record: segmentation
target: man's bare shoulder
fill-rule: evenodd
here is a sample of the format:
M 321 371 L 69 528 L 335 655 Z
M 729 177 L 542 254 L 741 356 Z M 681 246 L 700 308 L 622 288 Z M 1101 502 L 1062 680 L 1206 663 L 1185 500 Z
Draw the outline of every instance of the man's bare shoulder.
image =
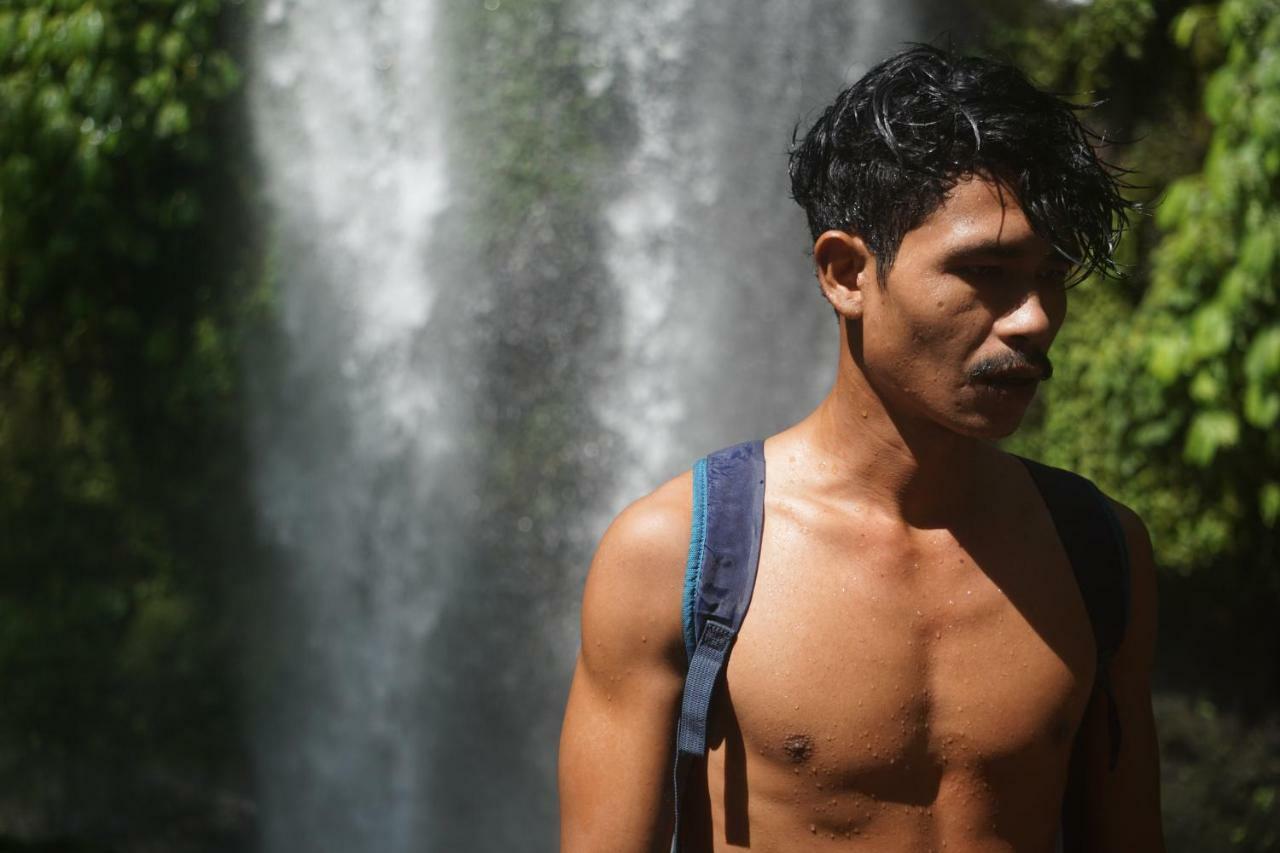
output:
M 589 571 L 583 601 L 583 659 L 588 668 L 614 671 L 627 668 L 639 660 L 659 658 L 678 669 L 684 666 L 681 614 L 683 583 L 690 534 L 692 506 L 692 473 L 687 471 L 628 506 L 614 519 L 602 538 Z

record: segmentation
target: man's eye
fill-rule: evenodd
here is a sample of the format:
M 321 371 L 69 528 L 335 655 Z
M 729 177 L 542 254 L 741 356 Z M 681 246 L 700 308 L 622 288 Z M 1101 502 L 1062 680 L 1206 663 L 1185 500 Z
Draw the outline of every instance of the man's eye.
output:
M 1053 283 L 1061 284 L 1065 283 L 1069 276 L 1070 270 L 1065 267 L 1055 267 L 1042 270 L 1039 274 L 1039 278 L 1043 281 Z
M 1004 271 L 1001 267 L 994 265 L 965 265 L 957 270 L 962 277 L 971 278 L 991 278 L 1000 276 Z

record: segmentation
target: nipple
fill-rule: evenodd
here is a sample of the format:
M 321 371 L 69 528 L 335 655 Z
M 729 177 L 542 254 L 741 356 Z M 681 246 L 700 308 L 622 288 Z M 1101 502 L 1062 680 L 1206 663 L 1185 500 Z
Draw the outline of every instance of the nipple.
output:
M 783 751 L 791 762 L 797 764 L 804 763 L 811 757 L 813 750 L 812 738 L 804 734 L 793 734 L 786 737 L 783 744 Z

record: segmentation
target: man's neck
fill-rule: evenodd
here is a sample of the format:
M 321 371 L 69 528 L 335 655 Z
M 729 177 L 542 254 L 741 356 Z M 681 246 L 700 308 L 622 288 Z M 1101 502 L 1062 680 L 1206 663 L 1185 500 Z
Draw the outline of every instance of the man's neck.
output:
M 987 441 L 954 433 L 936 423 L 891 412 L 854 365 L 842 364 L 833 389 L 815 411 L 794 428 L 793 435 L 808 458 L 806 468 L 815 473 L 814 485 L 830 499 L 853 502 L 899 518 L 913 527 L 942 527 L 964 509 L 974 507 L 974 499 L 990 478 L 994 449 Z

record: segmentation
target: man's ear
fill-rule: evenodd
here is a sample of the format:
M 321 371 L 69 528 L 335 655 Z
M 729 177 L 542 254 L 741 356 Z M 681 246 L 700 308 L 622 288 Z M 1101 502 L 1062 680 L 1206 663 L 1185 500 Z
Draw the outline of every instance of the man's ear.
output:
M 838 315 L 845 319 L 861 319 L 864 306 L 864 294 L 867 288 L 875 285 L 875 258 L 860 237 L 838 230 L 829 230 L 820 235 L 815 242 L 814 251 L 817 278 L 823 293 Z

